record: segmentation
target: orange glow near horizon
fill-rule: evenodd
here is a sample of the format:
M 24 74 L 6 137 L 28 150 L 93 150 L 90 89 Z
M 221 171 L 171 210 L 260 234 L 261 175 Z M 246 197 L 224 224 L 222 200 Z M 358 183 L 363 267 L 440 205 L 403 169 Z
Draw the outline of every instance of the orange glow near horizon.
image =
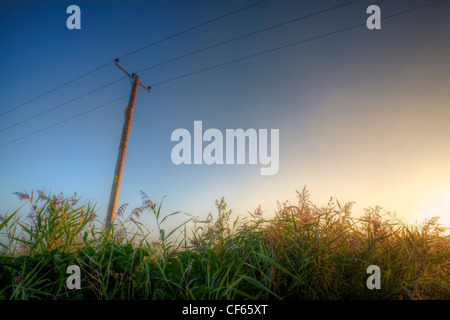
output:
M 430 190 L 428 194 L 424 194 L 424 197 L 418 203 L 416 208 L 417 212 L 416 220 L 417 224 L 421 224 L 427 219 L 435 217 L 440 217 L 438 222 L 443 226 L 450 229 L 450 184 L 441 187 Z

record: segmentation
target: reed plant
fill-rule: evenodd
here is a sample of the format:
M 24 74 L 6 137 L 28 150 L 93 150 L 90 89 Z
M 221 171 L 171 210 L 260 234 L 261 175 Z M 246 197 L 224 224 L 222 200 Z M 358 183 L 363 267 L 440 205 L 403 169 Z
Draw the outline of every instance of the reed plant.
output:
M 309 192 L 304 188 L 297 195 L 297 203 L 279 202 L 272 218 L 265 217 L 260 207 L 246 215 L 235 219 L 224 198 L 216 201 L 217 212 L 209 214 L 205 222 L 191 218 L 172 230 L 166 231 L 165 222 L 183 213 L 164 214 L 162 199 L 158 206 L 148 195 L 141 191 L 142 205 L 132 210 L 128 217 L 126 203 L 119 208 L 109 238 L 96 216 L 95 205 L 89 202 L 81 203 L 78 196 L 46 195 L 43 191 L 16 194 L 31 207 L 29 215 L 20 214 L 20 209 L 0 218 L 0 232 L 2 237 L 0 261 L 0 299 L 186 299 L 190 300 L 285 299 L 450 299 L 450 238 L 436 217 L 420 225 L 409 225 L 396 219 L 381 207 L 367 208 L 360 218 L 351 217 L 352 203 L 342 204 L 332 198 L 325 207 L 318 207 L 311 202 Z M 368 276 L 366 270 L 369 265 L 377 265 L 381 271 L 381 289 L 368 289 L 366 283 Z M 81 274 L 81 289 L 69 289 L 66 282 L 69 276 L 66 272 L 69 265 L 79 266 Z M 151 214 L 155 219 L 157 232 L 153 233 L 139 219 L 144 214 Z

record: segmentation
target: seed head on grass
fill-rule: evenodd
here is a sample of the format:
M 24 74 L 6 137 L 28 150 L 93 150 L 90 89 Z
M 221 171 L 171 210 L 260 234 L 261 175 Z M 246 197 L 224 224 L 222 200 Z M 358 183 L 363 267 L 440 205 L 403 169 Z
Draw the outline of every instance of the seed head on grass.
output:
M 25 192 L 26 193 L 17 192 L 12 193 L 16 195 L 17 195 L 19 199 L 20 200 L 24 200 L 29 199 L 29 195 Z
M 124 214 L 124 213 L 126 209 L 128 206 L 128 204 L 126 203 L 122 204 L 117 210 L 117 216 L 121 217 L 122 219 Z

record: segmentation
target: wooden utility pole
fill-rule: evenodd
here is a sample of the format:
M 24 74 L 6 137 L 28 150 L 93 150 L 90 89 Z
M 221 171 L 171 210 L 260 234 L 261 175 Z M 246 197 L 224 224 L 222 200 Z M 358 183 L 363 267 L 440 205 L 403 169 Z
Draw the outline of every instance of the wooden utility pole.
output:
M 114 175 L 112 187 L 106 219 L 106 228 L 110 227 L 114 220 L 116 211 L 119 192 L 123 167 L 127 146 L 129 133 L 134 109 L 134 105 L 137 91 L 139 84 L 139 76 L 135 75 L 134 78 L 128 105 L 126 108 L 124 113 L 125 117 L 122 133 L 118 156 Z
M 114 175 L 111 193 L 108 208 L 105 226 L 108 232 L 106 239 L 110 238 L 109 237 L 111 227 L 114 221 L 117 207 L 117 203 L 119 192 L 123 167 L 127 146 L 129 133 L 134 109 L 134 105 L 138 86 L 140 86 L 150 93 L 151 87 L 146 87 L 139 83 L 139 76 L 135 75 L 134 73 L 131 75 L 119 65 L 119 59 L 115 59 L 115 65 L 120 69 L 131 79 L 133 79 L 132 87 L 129 100 L 128 105 L 124 111 L 125 118 L 122 131 L 121 140 L 119 147 L 119 151 Z

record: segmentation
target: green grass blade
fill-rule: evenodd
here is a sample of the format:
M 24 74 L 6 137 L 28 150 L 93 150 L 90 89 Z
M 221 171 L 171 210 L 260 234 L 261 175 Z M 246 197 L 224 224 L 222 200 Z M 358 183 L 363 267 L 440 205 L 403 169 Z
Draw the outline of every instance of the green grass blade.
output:
M 282 300 L 282 298 L 276 294 L 271 290 L 265 286 L 257 280 L 252 277 L 244 275 L 241 275 L 240 277 L 252 284 L 258 288 L 264 291 L 280 300 Z

